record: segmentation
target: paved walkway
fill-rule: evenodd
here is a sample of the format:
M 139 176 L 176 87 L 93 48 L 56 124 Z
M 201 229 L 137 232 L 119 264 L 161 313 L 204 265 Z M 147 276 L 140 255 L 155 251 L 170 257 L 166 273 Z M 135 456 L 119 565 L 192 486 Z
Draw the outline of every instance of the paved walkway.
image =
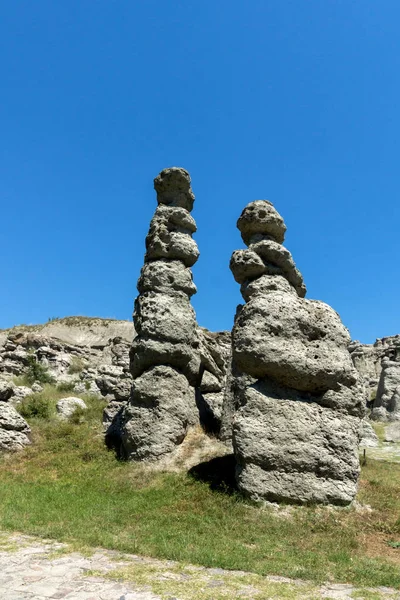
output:
M 67 545 L 17 534 L 0 534 L 0 600 L 46 600 L 50 599 L 81 600 L 215 600 L 235 598 L 261 600 L 285 598 L 314 599 L 320 598 L 343 599 L 355 598 L 400 600 L 400 592 L 389 588 L 362 590 L 350 585 L 340 584 L 320 586 L 281 577 L 263 577 L 247 573 L 197 567 L 170 561 L 162 561 L 105 550 L 97 550 L 88 556 L 72 551 Z

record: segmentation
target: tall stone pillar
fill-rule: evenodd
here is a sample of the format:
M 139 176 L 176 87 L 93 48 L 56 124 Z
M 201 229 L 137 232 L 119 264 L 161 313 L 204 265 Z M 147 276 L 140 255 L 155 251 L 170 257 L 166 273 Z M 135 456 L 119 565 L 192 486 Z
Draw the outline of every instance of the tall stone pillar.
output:
M 237 223 L 247 248 L 233 252 L 230 267 L 246 303 L 238 309 L 232 336 L 233 368 L 233 443 L 237 466 L 237 481 L 240 489 L 253 498 L 275 501 L 330 503 L 344 505 L 352 501 L 356 492 L 359 473 L 358 443 L 364 396 L 363 388 L 348 351 L 350 336 L 336 312 L 325 303 L 304 299 L 306 289 L 301 274 L 296 267 L 290 252 L 282 246 L 286 229 L 283 219 L 269 201 L 260 200 L 247 204 Z
M 134 379 L 130 399 L 122 417 L 122 444 L 126 458 L 138 460 L 160 458 L 170 452 L 183 441 L 189 426 L 198 423 L 198 412 L 195 400 L 195 388 L 199 375 L 200 363 L 196 316 L 189 299 L 196 291 L 191 270 L 199 255 L 197 245 L 191 236 L 196 230 L 196 224 L 190 213 L 194 200 L 189 173 L 181 168 L 174 167 L 163 170 L 154 180 L 158 206 L 152 219 L 146 241 L 145 261 L 138 282 L 139 294 L 135 302 L 134 321 L 137 336 L 132 343 L 130 369 Z

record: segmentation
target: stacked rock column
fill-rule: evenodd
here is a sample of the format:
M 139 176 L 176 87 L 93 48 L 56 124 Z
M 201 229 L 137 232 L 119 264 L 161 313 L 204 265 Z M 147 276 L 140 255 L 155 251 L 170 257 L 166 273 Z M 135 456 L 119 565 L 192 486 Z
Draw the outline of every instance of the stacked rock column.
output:
M 131 350 L 130 370 L 134 380 L 130 399 L 123 415 L 122 434 L 123 450 L 126 458 L 138 460 L 159 458 L 171 452 L 185 437 L 188 427 L 198 422 L 198 413 L 195 401 L 195 389 L 200 365 L 196 317 L 189 298 L 196 292 L 190 267 L 196 262 L 199 252 L 192 235 L 196 230 L 196 224 L 190 213 L 193 207 L 194 198 L 188 172 L 181 168 L 170 168 L 162 171 L 154 181 L 158 204 L 146 240 L 145 262 L 138 281 L 139 295 L 135 301 L 134 322 L 137 335 L 133 342 Z
M 233 443 L 237 466 L 237 481 L 240 489 L 253 498 L 301 503 L 315 502 L 347 505 L 355 496 L 359 472 L 358 443 L 364 396 L 364 391 L 348 351 L 349 333 L 334 310 L 322 302 L 305 300 L 306 287 L 289 251 L 282 246 L 286 229 L 282 218 L 269 201 L 256 201 L 247 205 L 237 223 L 248 249 L 235 251 L 232 256 L 230 266 L 236 281 L 241 284 L 241 292 L 246 304 L 239 307 L 232 335 L 233 374 Z

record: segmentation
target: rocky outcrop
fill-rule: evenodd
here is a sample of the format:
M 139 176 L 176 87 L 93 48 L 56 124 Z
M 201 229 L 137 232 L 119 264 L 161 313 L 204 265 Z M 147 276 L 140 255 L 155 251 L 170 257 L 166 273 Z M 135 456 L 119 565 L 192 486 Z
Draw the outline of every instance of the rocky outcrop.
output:
M 23 449 L 26 446 L 30 444 L 29 433 L 30 435 L 30 428 L 26 421 L 22 418 L 12 405 L 8 402 L 0 401 L 0 451 L 12 452 Z
M 396 335 L 377 339 L 374 344 L 363 344 L 358 341 L 352 341 L 349 346 L 349 350 L 354 364 L 364 381 L 367 392 L 367 396 L 366 400 L 369 407 L 373 407 L 373 402 L 376 396 L 379 382 L 382 370 L 382 359 L 387 358 L 394 361 L 400 342 L 400 335 Z
M 233 252 L 230 266 L 236 281 L 241 285 L 241 291 L 246 303 L 238 309 L 232 334 L 232 380 L 227 401 L 233 413 L 233 443 L 237 466 L 237 481 L 240 489 L 253 498 L 276 501 L 328 503 L 346 505 L 355 497 L 359 472 L 358 446 L 360 426 L 364 408 L 364 389 L 348 352 L 350 337 L 335 310 L 322 302 L 304 299 L 306 287 L 289 251 L 281 246 L 286 228 L 282 218 L 269 201 L 255 201 L 246 207 L 237 223 L 248 249 Z
M 139 295 L 135 301 L 134 320 L 137 335 L 132 344 L 130 355 L 130 370 L 133 377 L 131 396 L 121 418 L 121 437 L 124 457 L 137 460 L 159 458 L 172 451 L 184 439 L 189 427 L 195 425 L 199 420 L 194 387 L 200 385 L 201 350 L 195 313 L 189 300 L 196 291 L 190 268 L 200 255 L 192 235 L 196 230 L 195 222 L 190 214 L 194 200 L 189 174 L 182 168 L 170 168 L 161 172 L 154 181 L 158 206 L 152 219 L 146 241 L 145 262 L 138 281 Z
M 59 385 L 69 386 L 71 391 L 78 393 L 88 393 L 102 397 L 106 397 L 109 402 L 127 402 L 132 384 L 132 380 L 129 370 L 129 349 L 135 333 L 133 323 L 106 319 L 79 317 L 67 317 L 44 325 L 32 326 L 21 326 L 2 332 L 0 343 L 0 399 L 3 387 L 9 388 L 8 395 L 14 405 L 19 403 L 23 398 L 36 392 L 40 392 L 42 388 L 39 383 L 33 383 L 28 386 L 15 385 L 12 381 L 12 377 L 28 375 L 33 381 L 36 365 L 47 373 L 48 379 Z
M 382 361 L 382 369 L 376 397 L 374 401 L 371 416 L 372 420 L 385 421 L 400 421 L 400 353 L 395 355 L 399 360 L 391 360 L 386 356 Z M 400 351 L 400 339 L 398 348 Z

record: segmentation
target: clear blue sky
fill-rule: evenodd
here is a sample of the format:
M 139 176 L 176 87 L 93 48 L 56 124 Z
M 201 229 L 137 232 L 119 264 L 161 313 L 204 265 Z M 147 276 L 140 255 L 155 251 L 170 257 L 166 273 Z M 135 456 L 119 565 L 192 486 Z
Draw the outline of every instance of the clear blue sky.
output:
M 193 300 L 200 324 L 214 330 L 231 328 L 235 307 L 242 299 L 228 267 L 231 251 L 243 247 L 235 221 L 248 201 L 262 198 L 271 199 L 289 226 L 286 243 L 304 276 L 310 297 L 332 304 L 355 339 L 370 343 L 377 337 L 399 333 L 400 184 L 399 153 L 400 125 L 400 2 L 396 0 L 91 0 L 15 0 L 3 3 L 0 25 L 1 70 L 0 121 L 1 282 L 0 328 L 74 314 L 130 319 L 144 252 L 144 240 L 156 203 L 152 179 L 164 167 L 178 165 L 190 170 L 196 199 L 193 215 L 198 223 L 196 238 L 202 255 L 193 271 L 199 292 Z

